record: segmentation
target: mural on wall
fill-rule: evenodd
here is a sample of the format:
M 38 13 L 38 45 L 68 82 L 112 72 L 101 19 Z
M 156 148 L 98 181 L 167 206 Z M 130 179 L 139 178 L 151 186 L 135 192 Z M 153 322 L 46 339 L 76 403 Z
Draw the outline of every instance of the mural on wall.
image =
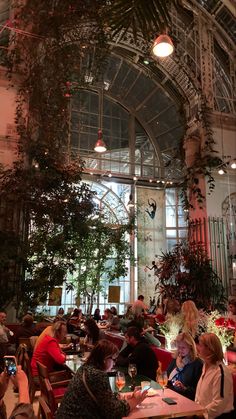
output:
M 166 249 L 165 230 L 165 205 L 164 192 L 163 190 L 144 188 L 146 187 L 137 188 L 137 233 L 138 237 L 137 244 L 138 272 L 138 294 L 144 294 L 146 303 L 155 295 L 155 286 L 158 281 L 158 256 Z
M 222 204 L 222 214 L 224 218 L 226 227 L 226 233 L 228 253 L 229 269 L 229 273 L 231 285 L 231 293 L 236 295 L 236 193 L 234 192 L 226 197 Z

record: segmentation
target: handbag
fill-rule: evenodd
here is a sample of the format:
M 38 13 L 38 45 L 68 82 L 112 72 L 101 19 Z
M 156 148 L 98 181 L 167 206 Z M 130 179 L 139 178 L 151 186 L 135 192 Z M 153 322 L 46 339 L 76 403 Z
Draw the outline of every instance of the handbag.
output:
M 85 374 L 85 370 L 83 370 L 82 376 L 82 380 L 85 387 L 88 393 L 92 399 L 95 403 L 97 407 L 100 419 L 104 419 L 104 416 L 101 414 L 99 404 L 97 399 L 89 387 L 87 383 Z

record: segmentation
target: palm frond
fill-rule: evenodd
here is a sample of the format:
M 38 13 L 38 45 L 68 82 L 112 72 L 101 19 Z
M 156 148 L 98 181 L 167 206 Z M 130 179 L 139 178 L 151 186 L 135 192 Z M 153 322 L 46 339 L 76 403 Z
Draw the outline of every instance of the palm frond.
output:
M 133 0 L 129 1 L 125 0 L 113 0 L 109 6 L 110 7 L 104 9 L 104 13 L 108 24 L 114 33 L 122 32 L 126 33 L 129 28 L 133 34 L 135 41 L 139 32 L 140 32 L 147 41 L 157 33 L 163 31 L 163 29 L 171 26 L 171 19 L 169 11 L 171 4 L 180 4 L 180 0 Z M 124 34 L 120 35 L 124 37 Z

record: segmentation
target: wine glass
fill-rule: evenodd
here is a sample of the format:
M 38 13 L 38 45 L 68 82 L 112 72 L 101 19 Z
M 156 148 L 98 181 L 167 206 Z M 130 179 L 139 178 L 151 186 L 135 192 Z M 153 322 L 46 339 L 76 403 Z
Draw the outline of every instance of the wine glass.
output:
M 163 372 L 160 374 L 158 374 L 158 382 L 162 387 L 163 394 L 164 394 L 164 390 L 166 387 L 168 382 L 168 378 L 166 370 L 165 372 Z
M 128 369 L 128 374 L 130 375 L 131 379 L 131 390 L 134 390 L 135 386 L 135 379 L 134 381 L 136 374 L 137 376 L 137 369 L 136 364 L 129 364 Z
M 116 377 L 116 381 L 115 382 L 119 392 L 124 388 L 126 382 L 125 379 L 125 374 L 123 372 L 117 371 Z

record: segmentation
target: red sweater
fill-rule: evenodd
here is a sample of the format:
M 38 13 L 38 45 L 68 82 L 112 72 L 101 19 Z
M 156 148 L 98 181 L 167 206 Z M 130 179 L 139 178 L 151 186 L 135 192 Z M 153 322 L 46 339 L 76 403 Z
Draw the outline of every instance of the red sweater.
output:
M 37 377 L 38 373 L 36 362 L 38 361 L 47 367 L 48 372 L 53 372 L 55 368 L 54 369 L 55 364 L 62 364 L 66 361 L 66 356 L 60 349 L 58 341 L 53 337 L 45 335 L 41 342 L 40 342 L 34 351 L 31 363 L 32 375 Z

